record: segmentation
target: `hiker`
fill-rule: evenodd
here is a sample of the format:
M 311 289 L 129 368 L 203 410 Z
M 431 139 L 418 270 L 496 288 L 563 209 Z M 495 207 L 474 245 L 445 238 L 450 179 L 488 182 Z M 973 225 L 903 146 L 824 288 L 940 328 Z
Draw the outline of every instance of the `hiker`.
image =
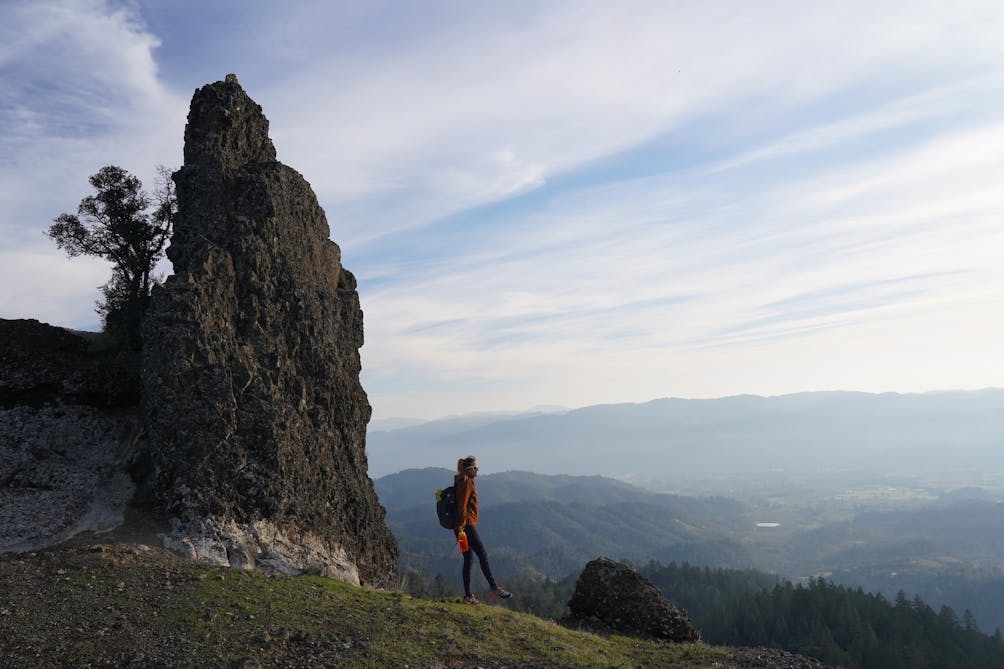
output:
M 487 551 L 477 531 L 478 513 L 478 501 L 475 481 L 478 471 L 477 461 L 473 455 L 458 460 L 457 471 L 454 480 L 458 519 L 453 531 L 458 538 L 461 531 L 465 532 L 469 549 L 463 553 L 463 580 L 465 595 L 462 601 L 467 604 L 478 605 L 479 601 L 473 594 L 471 588 L 471 577 L 473 554 L 477 555 L 482 571 L 491 589 L 491 595 L 507 600 L 512 594 L 497 584 L 489 563 Z

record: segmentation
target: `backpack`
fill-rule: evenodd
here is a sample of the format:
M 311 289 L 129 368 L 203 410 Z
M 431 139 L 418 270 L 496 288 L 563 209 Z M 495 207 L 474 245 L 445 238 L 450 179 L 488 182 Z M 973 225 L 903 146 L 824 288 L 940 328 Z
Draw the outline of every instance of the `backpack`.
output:
M 459 517 L 454 487 L 452 485 L 441 490 L 436 490 L 436 510 L 440 525 L 444 528 L 452 530 L 458 521 Z

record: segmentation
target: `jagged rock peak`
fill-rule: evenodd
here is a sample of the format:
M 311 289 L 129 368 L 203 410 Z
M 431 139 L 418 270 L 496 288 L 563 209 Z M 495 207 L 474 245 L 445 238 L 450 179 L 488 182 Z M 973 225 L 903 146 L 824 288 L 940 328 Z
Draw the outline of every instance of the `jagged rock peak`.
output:
M 233 566 L 263 566 L 290 570 L 315 569 L 349 581 L 389 586 L 395 579 L 397 548 L 366 470 L 365 435 L 371 409 L 359 380 L 363 322 L 354 277 L 341 267 L 340 248 L 330 240 L 327 220 L 308 182 L 293 169 L 276 161 L 264 115 L 232 76 L 196 90 L 186 130 L 185 165 L 174 175 L 179 207 L 168 255 L 176 273 L 154 291 L 144 324 L 143 400 L 147 421 L 150 496 L 178 520 L 167 544 L 179 552 Z
M 210 164 L 225 169 L 234 169 L 249 164 L 276 160 L 276 152 L 268 134 L 269 124 L 260 106 L 247 95 L 234 74 L 228 74 L 225 80 L 206 85 L 196 91 L 192 100 L 185 133 L 184 160 L 186 165 Z
M 675 642 L 700 641 L 700 633 L 692 623 L 685 611 L 671 604 L 652 582 L 628 566 L 605 557 L 600 557 L 588 563 L 579 578 L 569 605 L 570 615 L 562 622 L 568 626 L 603 631 L 611 631 L 646 638 L 653 638 Z

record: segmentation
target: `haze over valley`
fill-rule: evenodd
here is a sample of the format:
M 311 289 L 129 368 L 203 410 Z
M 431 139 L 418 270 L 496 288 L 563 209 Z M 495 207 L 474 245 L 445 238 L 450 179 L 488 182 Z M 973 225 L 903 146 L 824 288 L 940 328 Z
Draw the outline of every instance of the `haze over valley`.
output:
M 516 415 L 485 414 L 430 421 L 397 429 L 368 431 L 368 456 L 371 476 L 378 477 L 407 468 L 449 465 L 462 455 L 475 452 L 489 472 L 514 469 L 553 474 L 602 475 L 636 483 L 655 490 L 715 494 L 807 488 L 834 494 L 843 486 L 929 480 L 951 487 L 992 483 L 1004 470 L 1004 390 L 989 389 L 981 391 L 951 391 L 909 395 L 842 392 L 806 393 L 774 397 L 740 396 L 711 400 L 658 399 L 647 403 L 592 406 L 570 411 Z
M 972 611 L 986 631 L 1004 623 L 1004 449 L 1004 389 L 910 395 L 838 392 L 769 397 L 742 396 L 712 400 L 663 399 L 641 404 L 609 405 L 562 411 L 462 416 L 368 433 L 369 464 L 390 525 L 402 544 L 402 569 L 448 576 L 456 559 L 430 515 L 431 492 L 452 481 L 450 466 L 459 456 L 475 453 L 485 473 L 481 484 L 486 532 L 490 532 L 497 562 L 504 572 L 561 578 L 597 551 L 637 563 L 683 561 L 701 566 L 753 568 L 798 581 L 817 575 L 894 598 L 901 589 L 930 603 Z

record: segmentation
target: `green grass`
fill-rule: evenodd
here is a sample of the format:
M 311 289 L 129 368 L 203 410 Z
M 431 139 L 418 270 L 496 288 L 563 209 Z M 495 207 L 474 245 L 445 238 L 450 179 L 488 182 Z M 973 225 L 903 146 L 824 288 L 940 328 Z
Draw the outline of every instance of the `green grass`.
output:
M 203 632 L 217 656 L 226 656 L 228 649 L 239 648 L 246 653 L 241 640 L 256 636 L 258 642 L 249 652 L 266 666 L 282 662 L 288 639 L 313 641 L 319 655 L 346 667 L 398 667 L 471 666 L 488 661 L 508 664 L 583 667 L 639 666 L 649 662 L 652 666 L 711 667 L 725 658 L 726 652 L 699 645 L 671 646 L 644 642 L 624 637 L 603 638 L 563 628 L 554 623 L 493 606 L 472 607 L 449 600 L 441 601 L 414 599 L 399 593 L 366 590 L 321 577 L 268 577 L 257 573 L 229 571 L 224 579 L 208 578 L 200 582 L 195 591 L 196 606 L 187 605 L 177 610 L 174 621 L 182 635 L 199 632 L 206 618 L 224 612 L 225 620 L 211 632 Z M 270 632 L 261 633 L 263 620 L 275 621 Z
M 7 667 L 48 666 L 94 666 L 247 667 L 526 667 L 662 667 L 686 669 L 735 667 L 730 650 L 699 644 L 663 644 L 616 636 L 608 638 L 567 629 L 554 623 L 498 606 L 471 607 L 454 600 L 425 600 L 398 593 L 360 588 L 318 576 L 286 576 L 210 568 L 158 555 L 157 559 L 119 560 L 100 554 L 64 567 L 42 556 L 29 560 L 0 562 L 0 579 L 5 585 L 0 621 L 0 665 Z

